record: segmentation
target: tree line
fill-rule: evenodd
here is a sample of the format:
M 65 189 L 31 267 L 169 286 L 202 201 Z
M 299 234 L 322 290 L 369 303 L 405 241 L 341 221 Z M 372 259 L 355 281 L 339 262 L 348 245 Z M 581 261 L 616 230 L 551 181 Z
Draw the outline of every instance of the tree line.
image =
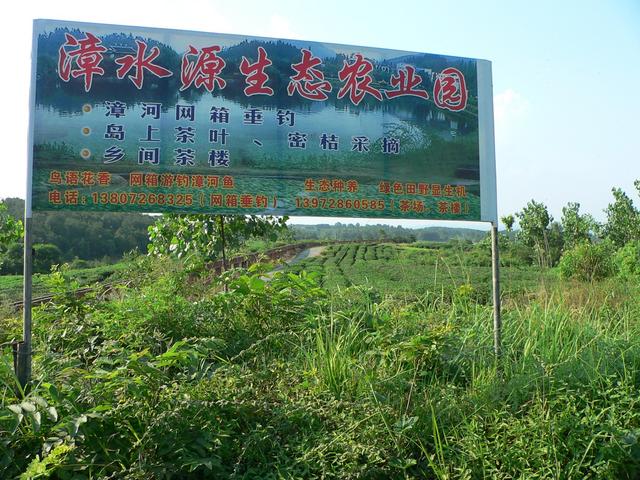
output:
M 598 222 L 590 213 L 581 213 L 579 202 L 570 202 L 563 208 L 560 222 L 556 221 L 543 203 L 532 200 L 520 211 L 505 216 L 500 219 L 507 229 L 505 248 L 525 263 L 536 265 L 542 268 L 559 266 L 562 275 L 587 280 L 602 278 L 618 273 L 623 275 L 640 274 L 640 210 L 635 206 L 631 197 L 620 188 L 612 188 L 613 200 L 605 210 L 606 218 L 605 222 Z M 640 179 L 633 183 L 640 197 Z M 519 228 L 515 231 L 516 220 Z
M 294 238 L 300 240 L 335 240 L 358 241 L 388 241 L 400 243 L 410 243 L 416 241 L 426 241 L 445 242 L 453 239 L 477 241 L 484 237 L 484 232 L 479 230 L 460 228 L 441 227 L 407 228 L 400 226 L 376 225 L 345 224 L 338 222 L 333 225 L 326 224 L 310 225 L 291 225 L 290 229 Z
M 93 212 L 89 213 L 75 212 L 34 212 L 32 225 L 34 250 L 34 272 L 49 272 L 51 265 L 67 262 L 74 263 L 80 267 L 88 263 L 111 262 L 122 258 L 123 254 L 133 250 L 146 252 L 148 241 L 148 227 L 156 221 L 152 216 L 132 213 Z M 22 274 L 22 261 L 23 252 L 21 220 L 24 214 L 24 200 L 17 198 L 7 198 L 1 203 L 4 205 L 0 225 L 13 225 L 14 235 L 3 238 L 0 250 L 0 274 Z M 16 227 L 20 234 L 15 235 Z

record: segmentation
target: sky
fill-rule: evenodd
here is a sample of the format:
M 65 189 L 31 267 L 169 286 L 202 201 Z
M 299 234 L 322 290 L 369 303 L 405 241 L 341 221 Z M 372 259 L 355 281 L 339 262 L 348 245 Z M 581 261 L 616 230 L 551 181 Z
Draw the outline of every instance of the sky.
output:
M 44 18 L 286 38 L 386 48 L 485 59 L 492 61 L 495 126 L 498 216 L 520 211 L 531 199 L 545 203 L 557 221 L 567 202 L 579 202 L 582 210 L 604 221 L 604 209 L 612 200 L 611 187 L 621 187 L 640 205 L 632 183 L 640 174 L 640 0 L 538 0 L 534 3 L 517 0 L 461 0 L 455 1 L 409 0 L 389 2 L 350 0 L 315 2 L 298 0 L 244 1 L 199 0 L 178 2 L 166 0 L 93 2 L 70 0 L 47 1 L 33 0 L 17 3 L 6 13 L 0 35 L 5 61 L 0 80 L 5 99 L 4 113 L 0 118 L 4 139 L 0 170 L 0 198 L 26 196 L 26 177 L 32 19 Z M 388 221 L 353 219 L 334 219 L 345 222 L 401 224 L 407 226 L 435 225 L 424 221 Z M 293 223 L 330 223 L 331 219 L 298 219 Z M 448 226 L 470 226 L 449 222 Z

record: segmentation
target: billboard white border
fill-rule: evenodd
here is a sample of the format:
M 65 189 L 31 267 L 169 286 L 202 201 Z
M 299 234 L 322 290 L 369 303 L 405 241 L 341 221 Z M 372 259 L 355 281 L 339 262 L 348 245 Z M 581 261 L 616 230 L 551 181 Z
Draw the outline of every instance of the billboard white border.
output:
M 477 60 L 478 115 L 479 152 L 480 178 L 481 221 L 491 222 L 497 225 L 497 189 L 495 155 L 495 144 L 492 77 L 492 66 L 489 60 Z

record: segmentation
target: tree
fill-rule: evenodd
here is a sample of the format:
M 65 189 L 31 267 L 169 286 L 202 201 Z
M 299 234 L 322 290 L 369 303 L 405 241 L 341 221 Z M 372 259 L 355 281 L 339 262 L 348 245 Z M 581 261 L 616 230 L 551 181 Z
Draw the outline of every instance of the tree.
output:
M 0 275 L 20 275 L 23 271 L 23 260 L 24 248 L 23 243 L 13 242 L 7 248 L 0 258 Z
M 579 212 L 580 204 L 576 202 L 569 202 L 562 210 L 562 216 L 561 221 L 564 244 L 566 249 L 570 249 L 580 243 L 587 242 L 591 240 L 591 234 L 595 229 L 597 224 L 594 218 L 588 214 L 581 215 Z
M 35 244 L 34 246 L 33 268 L 33 272 L 38 273 L 49 273 L 52 266 L 61 264 L 62 254 L 59 248 L 52 244 Z
M 561 224 L 555 221 L 551 223 L 548 234 L 547 255 L 548 265 L 553 266 L 557 265 L 562 255 L 564 248 L 564 238 Z
M 633 278 L 640 279 L 640 240 L 628 242 L 628 243 L 617 251 L 614 258 L 619 275 L 623 278 Z
M 9 245 L 19 240 L 23 234 L 23 229 L 22 222 L 16 219 L 8 213 L 7 208 L 3 201 L 0 201 L 0 253 L 4 253 Z
M 515 222 L 515 217 L 511 214 L 501 217 L 501 220 L 503 224 L 504 224 L 506 228 L 508 233 L 511 233 L 513 230 L 513 226 Z
M 516 214 L 520 221 L 520 228 L 519 237 L 522 243 L 533 249 L 539 265 L 542 267 L 551 265 L 549 239 L 550 225 L 553 221 L 553 217 L 549 213 L 546 205 L 531 200 L 524 209 Z
M 16 267 L 13 261 L 15 254 L 13 250 L 18 249 L 17 256 L 21 259 L 22 249 L 18 241 L 23 237 L 23 229 L 22 222 L 16 219 L 10 214 L 4 201 L 0 201 L 0 273 L 19 273 L 19 271 L 14 271 Z
M 607 215 L 607 222 L 604 227 L 604 233 L 605 237 L 610 239 L 616 247 L 620 248 L 628 242 L 636 239 L 640 239 L 640 213 L 634 206 L 632 200 L 628 197 L 624 191 L 618 188 L 613 188 L 614 202 L 608 205 L 605 211 Z M 636 188 L 640 183 L 636 180 Z
M 214 261 L 221 257 L 226 249 L 233 249 L 239 247 L 243 242 L 252 237 L 266 238 L 272 241 L 276 240 L 279 233 L 285 230 L 287 217 L 229 216 L 198 214 L 165 214 L 149 227 L 149 233 L 150 243 L 147 249 L 151 255 L 174 255 L 185 260 L 190 267 L 194 267 L 205 262 Z
M 147 251 L 148 235 L 148 226 L 154 223 L 155 218 L 144 214 L 129 212 L 85 212 L 55 211 L 53 212 L 34 212 L 32 224 L 32 236 L 34 244 L 54 244 L 60 249 L 63 261 L 71 261 L 76 257 L 88 260 L 120 258 L 123 254 L 135 249 L 142 251 Z M 8 198 L 3 201 L 7 208 L 7 212 L 16 220 L 20 219 L 24 211 L 24 200 L 17 198 Z

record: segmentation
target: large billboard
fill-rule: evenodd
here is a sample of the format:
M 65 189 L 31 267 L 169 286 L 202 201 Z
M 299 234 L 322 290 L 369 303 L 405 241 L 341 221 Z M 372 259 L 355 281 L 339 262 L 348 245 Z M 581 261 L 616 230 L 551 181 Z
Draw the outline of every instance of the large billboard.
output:
M 34 21 L 31 140 L 31 182 L 33 210 L 182 212 L 464 220 L 495 220 L 495 172 L 490 62 L 484 60 L 317 42 L 47 20 Z

